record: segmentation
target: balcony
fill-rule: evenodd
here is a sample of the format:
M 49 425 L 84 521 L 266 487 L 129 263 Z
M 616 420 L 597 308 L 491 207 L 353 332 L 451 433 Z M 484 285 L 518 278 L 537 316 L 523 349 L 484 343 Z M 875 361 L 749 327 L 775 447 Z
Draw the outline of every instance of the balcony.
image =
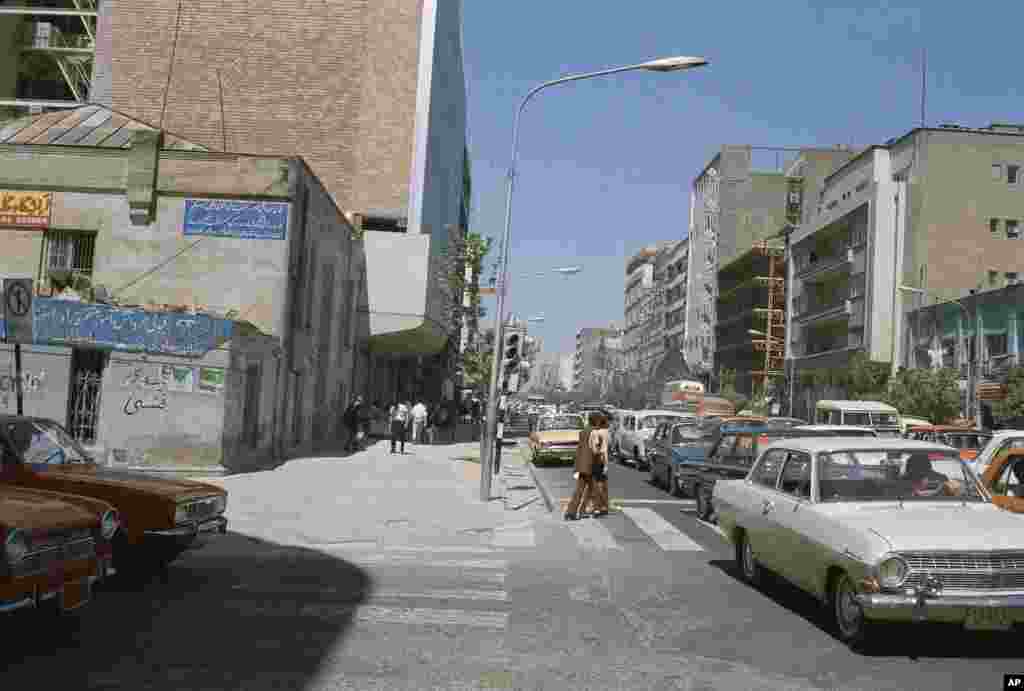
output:
M 817 256 L 813 252 L 797 254 L 795 258 L 795 277 L 805 281 L 816 281 L 840 273 L 851 272 L 855 257 L 855 251 L 848 242 L 842 242 L 838 251 L 821 256 Z

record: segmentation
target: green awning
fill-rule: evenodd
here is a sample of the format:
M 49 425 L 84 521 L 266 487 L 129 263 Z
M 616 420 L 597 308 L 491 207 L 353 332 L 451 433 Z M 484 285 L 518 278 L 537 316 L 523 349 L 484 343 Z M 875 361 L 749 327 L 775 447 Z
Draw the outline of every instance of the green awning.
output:
M 962 316 L 961 310 L 954 304 L 946 304 L 940 308 L 936 316 L 939 321 L 939 327 L 937 330 L 943 340 L 956 339 L 958 335 L 958 326 Z
M 1003 303 L 997 303 L 977 307 L 981 317 L 983 331 L 985 335 L 1002 335 L 1006 333 L 1011 310 L 1016 306 Z

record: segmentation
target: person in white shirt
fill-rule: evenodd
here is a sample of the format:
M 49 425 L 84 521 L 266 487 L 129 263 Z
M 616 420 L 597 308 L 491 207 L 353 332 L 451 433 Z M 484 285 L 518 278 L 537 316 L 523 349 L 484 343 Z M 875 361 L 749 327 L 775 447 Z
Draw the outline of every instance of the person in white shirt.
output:
M 428 412 L 426 407 L 422 401 L 418 401 L 412 409 L 412 422 L 413 426 L 412 433 L 412 441 L 415 443 L 422 443 L 422 436 L 428 416 Z
M 393 455 L 396 451 L 396 445 L 400 443 L 401 454 L 404 454 L 404 448 L 406 440 L 406 431 L 410 414 L 408 406 L 404 403 L 397 401 L 391 407 L 389 411 L 390 429 L 391 434 L 390 443 L 391 443 L 390 450 Z

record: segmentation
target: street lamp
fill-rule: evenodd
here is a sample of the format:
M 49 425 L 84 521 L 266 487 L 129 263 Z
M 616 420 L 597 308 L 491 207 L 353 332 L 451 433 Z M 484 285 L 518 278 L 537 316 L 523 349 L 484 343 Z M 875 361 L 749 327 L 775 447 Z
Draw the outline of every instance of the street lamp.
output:
M 543 278 L 550 274 L 559 274 L 565 276 L 570 276 L 575 275 L 581 272 L 583 267 L 577 266 L 572 267 L 561 267 L 552 269 L 545 271 L 540 271 L 533 273 L 520 274 L 520 278 Z
M 677 56 L 652 60 L 637 64 L 566 76 L 539 84 L 528 92 L 521 102 L 514 116 L 511 162 L 507 175 L 506 209 L 499 282 L 495 318 L 495 348 L 493 358 L 486 424 L 485 444 L 480 485 L 481 501 L 490 502 L 491 476 L 493 472 L 493 453 L 496 434 L 500 352 L 499 348 L 503 338 L 504 324 L 503 315 L 507 284 L 511 234 L 511 212 L 516 170 L 520 118 L 526 105 L 534 95 L 546 88 L 560 84 L 630 71 L 643 70 L 659 72 L 671 72 L 700 67 L 708 64 L 707 60 L 701 57 Z

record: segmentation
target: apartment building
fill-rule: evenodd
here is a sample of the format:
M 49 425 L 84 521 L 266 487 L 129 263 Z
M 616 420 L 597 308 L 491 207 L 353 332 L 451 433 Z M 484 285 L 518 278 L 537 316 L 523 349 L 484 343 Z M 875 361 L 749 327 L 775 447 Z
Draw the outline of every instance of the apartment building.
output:
M 461 35 L 462 12 L 460 0 L 423 0 L 419 2 L 372 2 L 343 0 L 327 3 L 279 2 L 255 5 L 247 0 L 228 0 L 204 6 L 168 0 L 100 0 L 91 100 L 177 133 L 212 150 L 303 157 L 341 210 L 355 215 L 364 234 L 367 270 L 369 337 L 359 345 L 360 391 L 373 399 L 434 396 L 451 389 L 453 356 L 458 350 L 460 325 L 451 318 L 450 302 L 462 300 L 448 291 L 446 254 L 467 228 L 466 102 Z
M 777 235 L 787 219 L 788 176 L 784 169 L 794 160 L 805 154 L 822 154 L 828 157 L 850 157 L 844 148 L 823 149 L 791 147 L 756 147 L 748 145 L 725 145 L 692 182 L 690 208 L 688 284 L 684 344 L 686 362 L 697 371 L 709 376 L 717 369 L 714 361 L 718 270 L 751 248 L 758 242 Z
M 665 278 L 670 265 L 675 272 L 676 262 L 670 261 L 681 241 L 660 241 L 659 243 L 643 248 L 627 260 L 624 296 L 623 367 L 634 381 L 646 381 L 664 354 L 665 313 L 666 297 Z
M 665 313 L 663 338 L 665 350 L 681 351 L 684 347 L 687 294 L 687 281 L 689 257 L 689 241 L 685 239 L 674 244 L 665 255 L 664 274 L 664 309 Z
M 1019 230 L 1024 219 L 1024 126 L 992 125 L 983 129 L 951 125 L 934 128 L 917 128 L 882 145 L 868 147 L 826 177 L 815 198 L 806 197 L 803 224 L 792 234 L 792 324 L 790 346 L 795 370 L 829 368 L 844 365 L 855 351 L 862 351 L 878 362 L 906 362 L 907 337 L 903 328 L 907 311 L 928 302 L 958 299 L 979 291 L 1015 284 L 1024 273 L 1024 241 Z M 804 406 L 822 392 L 806 391 Z
M 582 391 L 595 382 L 595 373 L 599 370 L 609 369 L 608 365 L 618 361 L 617 352 L 621 350 L 621 332 L 613 327 L 590 327 L 577 330 L 575 349 L 573 360 L 572 391 Z

